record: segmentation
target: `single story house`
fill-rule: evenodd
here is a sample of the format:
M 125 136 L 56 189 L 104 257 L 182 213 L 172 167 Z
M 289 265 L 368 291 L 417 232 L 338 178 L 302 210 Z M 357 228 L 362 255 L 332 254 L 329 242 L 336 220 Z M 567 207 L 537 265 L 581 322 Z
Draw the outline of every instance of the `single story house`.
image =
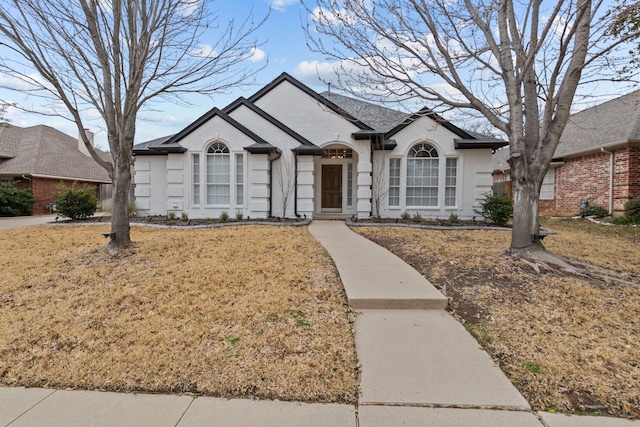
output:
M 561 138 L 549 170 L 543 181 L 540 197 L 540 211 L 552 214 L 574 214 L 579 211 L 581 203 L 587 201 L 591 205 L 604 207 L 611 213 L 622 212 L 627 201 L 636 196 L 640 196 L 640 91 L 635 91 L 572 115 Z M 510 168 L 507 162 L 510 152 L 507 147 L 494 153 L 494 171 L 493 176 L 496 189 L 500 192 L 503 187 L 510 188 Z
M 239 98 L 223 109 L 214 108 L 175 135 L 134 145 L 136 207 L 140 214 L 150 215 L 185 212 L 190 218 L 217 218 L 223 211 L 232 217 L 239 213 L 250 218 L 283 217 L 325 217 L 329 216 L 367 218 L 371 216 L 400 217 L 404 212 L 419 213 L 424 217 L 448 218 L 453 212 L 461 218 L 472 218 L 478 201 L 491 190 L 492 150 L 504 146 L 506 142 L 464 131 L 426 108 L 414 114 L 408 114 L 329 92 L 319 94 L 284 72 L 249 98 Z
M 32 214 L 42 214 L 51 213 L 54 207 L 52 196 L 58 183 L 62 183 L 70 187 L 75 181 L 80 186 L 85 184 L 95 188 L 97 197 L 106 203 L 110 198 L 111 181 L 105 169 L 92 159 L 83 143 L 78 139 L 45 125 L 40 125 L 24 128 L 5 123 L 0 125 L 0 181 L 14 181 L 19 189 L 29 188 L 36 199 Z M 100 153 L 108 159 L 109 153 Z

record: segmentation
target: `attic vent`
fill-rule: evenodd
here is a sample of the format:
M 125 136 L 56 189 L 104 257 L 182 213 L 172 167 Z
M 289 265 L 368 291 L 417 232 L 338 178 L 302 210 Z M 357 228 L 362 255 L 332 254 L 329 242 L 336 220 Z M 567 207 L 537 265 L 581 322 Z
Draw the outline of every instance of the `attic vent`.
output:
M 353 157 L 352 153 L 352 149 L 345 149 L 339 148 L 337 149 L 324 149 L 323 153 L 322 158 L 329 159 L 340 159 L 351 158 Z

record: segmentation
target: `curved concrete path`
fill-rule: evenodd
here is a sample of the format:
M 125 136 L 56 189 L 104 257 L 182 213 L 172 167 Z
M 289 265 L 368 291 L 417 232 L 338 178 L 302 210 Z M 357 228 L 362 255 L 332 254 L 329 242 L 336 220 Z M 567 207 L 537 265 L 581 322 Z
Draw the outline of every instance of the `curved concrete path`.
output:
M 389 252 L 354 233 L 341 221 L 314 221 L 308 228 L 333 257 L 354 306 L 361 305 L 355 327 L 357 352 L 362 365 L 361 397 L 358 405 L 321 404 L 182 396 L 0 387 L 0 426 L 230 426 L 385 427 L 389 426 L 456 427 L 640 427 L 640 421 L 598 417 L 583 417 L 530 412 L 527 403 L 462 326 L 443 310 L 444 306 L 438 291 L 424 278 Z

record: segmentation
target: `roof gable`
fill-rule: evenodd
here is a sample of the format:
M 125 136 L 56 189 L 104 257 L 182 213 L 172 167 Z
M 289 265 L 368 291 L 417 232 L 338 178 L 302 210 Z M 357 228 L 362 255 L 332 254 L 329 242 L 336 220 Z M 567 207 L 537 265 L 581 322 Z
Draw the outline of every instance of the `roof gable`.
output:
M 218 117 L 231 125 L 259 144 L 271 145 L 259 136 L 236 120 L 231 117 L 225 112 L 216 107 L 206 113 L 186 128 L 163 143 L 164 144 L 168 144 L 177 143 L 214 117 Z
M 317 102 L 337 114 L 343 117 L 351 123 L 361 129 L 373 130 L 369 125 L 361 121 L 360 118 L 352 116 L 349 112 L 339 106 L 330 100 L 317 93 L 288 74 L 287 73 L 283 73 L 260 90 L 247 99 L 252 103 L 255 103 L 278 86 L 286 82 L 290 84 L 312 98 Z
M 300 144 L 309 146 L 316 147 L 313 143 L 279 121 L 249 101 L 245 98 L 241 97 L 226 107 L 225 107 L 223 111 L 228 114 L 232 114 L 236 110 L 241 107 L 245 107 L 273 125 L 300 143 Z
M 460 138 L 467 139 L 475 139 L 472 135 L 454 125 L 450 122 L 446 120 L 432 110 L 427 107 L 423 107 L 420 111 L 409 116 L 404 120 L 386 133 L 386 137 L 391 137 L 416 121 L 421 118 L 426 117 L 450 131 L 452 132 Z

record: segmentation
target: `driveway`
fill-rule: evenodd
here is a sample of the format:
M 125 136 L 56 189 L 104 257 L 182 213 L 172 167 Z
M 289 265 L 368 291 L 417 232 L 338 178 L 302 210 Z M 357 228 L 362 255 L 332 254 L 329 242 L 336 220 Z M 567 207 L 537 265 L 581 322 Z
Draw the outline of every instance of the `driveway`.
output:
M 0 229 L 16 228 L 19 227 L 42 224 L 46 222 L 54 221 L 57 215 L 53 214 L 54 215 L 38 215 L 30 216 L 8 217 L 0 217 Z

